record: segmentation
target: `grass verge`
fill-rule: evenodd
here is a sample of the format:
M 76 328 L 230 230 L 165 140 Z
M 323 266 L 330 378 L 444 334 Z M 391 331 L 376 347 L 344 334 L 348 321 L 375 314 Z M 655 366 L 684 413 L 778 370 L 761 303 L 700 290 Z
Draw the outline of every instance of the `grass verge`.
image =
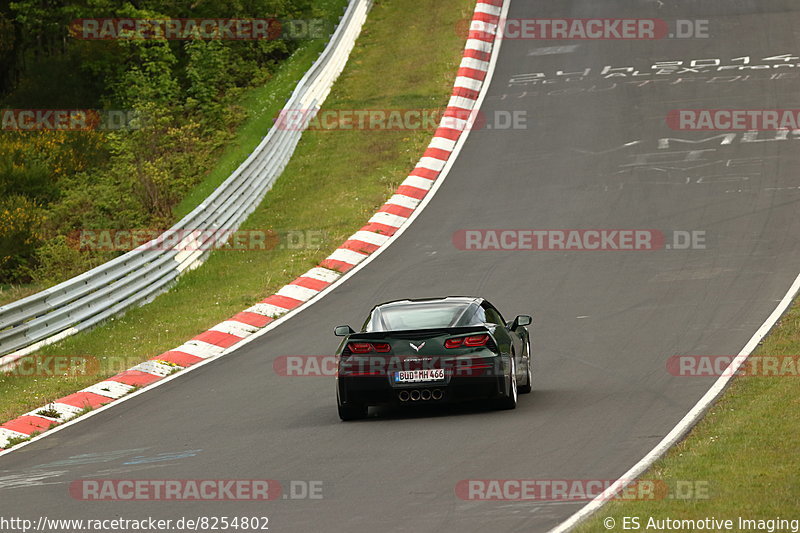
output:
M 0 306 L 7 304 L 31 295 L 37 292 L 43 288 L 33 284 L 0 284 Z
M 714 517 L 719 520 L 732 520 L 732 528 L 712 526 L 711 531 L 757 531 L 756 527 L 739 522 L 739 517 L 751 520 L 800 519 L 800 452 L 800 370 L 795 367 L 794 374 L 768 377 L 737 377 L 720 399 L 682 442 L 673 448 L 641 477 L 674 489 L 680 487 L 703 487 L 703 493 L 686 490 L 681 495 L 673 491 L 673 498 L 620 501 L 612 501 L 575 530 L 579 532 L 622 530 L 625 517 L 636 517 L 641 527 L 627 530 L 646 530 L 651 520 L 678 519 L 698 520 Z M 797 356 L 800 352 L 800 301 L 796 301 L 753 354 L 767 356 Z M 792 531 L 783 527 L 772 528 L 765 522 L 761 531 Z M 674 531 L 700 531 L 686 526 L 691 524 L 680 524 Z M 607 529 L 603 521 L 609 517 L 615 520 L 614 529 Z
M 99 361 L 99 371 L 91 375 L 69 376 L 0 376 L 0 420 L 7 420 L 73 392 L 174 347 L 271 294 L 325 258 L 354 231 L 358 230 L 391 194 L 417 162 L 434 131 L 341 131 L 312 131 L 305 133 L 289 165 L 257 210 L 249 218 L 243 229 L 308 231 L 323 237 L 313 245 L 300 249 L 216 250 L 202 267 L 183 276 L 173 289 L 146 306 L 129 311 L 125 316 L 42 349 L 38 356 L 90 356 Z M 474 0 L 397 0 L 390 2 L 376 1 L 348 64 L 326 101 L 325 109 L 430 109 L 446 106 L 464 46 L 464 37 L 456 31 L 457 23 L 471 16 Z M 187 198 L 181 210 L 186 212 L 198 198 Z M 260 127 L 271 124 L 273 114 L 266 112 Z

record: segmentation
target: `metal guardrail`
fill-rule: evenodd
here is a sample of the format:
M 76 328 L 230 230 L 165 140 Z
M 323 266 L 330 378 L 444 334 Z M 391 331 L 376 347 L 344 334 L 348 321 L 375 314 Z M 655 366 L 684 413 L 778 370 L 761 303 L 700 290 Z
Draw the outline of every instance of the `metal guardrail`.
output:
M 371 6 L 373 0 L 352 0 L 324 51 L 300 81 L 284 108 L 284 112 L 290 113 L 294 110 L 312 110 L 290 127 L 273 127 L 254 151 L 210 196 L 169 230 L 156 239 L 82 274 L 43 291 L 7 305 L 0 307 L 0 354 L 8 354 L 0 358 L 0 368 L 45 345 L 91 327 L 136 305 L 144 304 L 166 290 L 181 274 L 203 262 L 215 245 L 227 240 L 230 231 L 235 230 L 259 204 L 288 162 L 308 122 L 327 96 L 334 82 L 343 69 Z M 179 242 L 174 246 L 168 246 L 179 237 Z

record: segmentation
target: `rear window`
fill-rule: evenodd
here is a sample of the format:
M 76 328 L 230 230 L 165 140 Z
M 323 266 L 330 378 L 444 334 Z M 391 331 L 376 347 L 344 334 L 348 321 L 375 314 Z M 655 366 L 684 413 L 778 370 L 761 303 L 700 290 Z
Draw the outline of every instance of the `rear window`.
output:
M 468 325 L 464 320 L 475 315 L 471 312 L 467 313 L 471 304 L 459 304 L 435 302 L 427 303 L 394 304 L 377 309 L 373 313 L 370 319 L 365 326 L 365 331 L 382 331 L 420 329 L 432 329 Z

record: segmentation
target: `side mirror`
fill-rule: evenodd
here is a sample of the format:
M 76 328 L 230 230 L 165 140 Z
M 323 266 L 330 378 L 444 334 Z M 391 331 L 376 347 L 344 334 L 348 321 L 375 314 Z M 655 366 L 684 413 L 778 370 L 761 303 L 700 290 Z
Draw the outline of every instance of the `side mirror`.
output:
M 355 333 L 353 329 L 348 325 L 341 325 L 334 328 L 334 335 L 342 337 L 347 336 L 353 333 Z
M 518 315 L 514 320 L 512 324 L 511 329 L 515 329 L 520 326 L 529 326 L 532 322 L 532 317 L 528 315 Z

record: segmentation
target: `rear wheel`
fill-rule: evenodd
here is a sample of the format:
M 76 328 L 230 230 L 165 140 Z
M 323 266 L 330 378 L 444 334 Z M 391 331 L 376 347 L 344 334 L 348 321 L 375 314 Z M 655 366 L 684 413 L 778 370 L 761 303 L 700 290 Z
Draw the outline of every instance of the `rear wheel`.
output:
M 366 418 L 368 413 L 368 406 L 364 405 L 349 405 L 345 406 L 340 404 L 338 406 L 338 413 L 341 420 L 346 421 L 356 420 Z
M 510 381 L 508 393 L 505 397 L 500 398 L 495 404 L 497 409 L 508 410 L 517 408 L 518 390 L 516 374 L 516 365 L 514 357 L 512 353 L 511 360 L 511 364 Z
M 368 405 L 360 404 L 353 404 L 343 405 L 340 400 L 337 392 L 337 405 L 339 417 L 343 421 L 348 421 L 366 418 L 368 413 Z
M 526 380 L 524 385 L 519 386 L 519 392 L 524 394 L 532 392 L 532 363 L 530 350 L 530 346 L 528 345 L 527 355 L 526 360 Z

